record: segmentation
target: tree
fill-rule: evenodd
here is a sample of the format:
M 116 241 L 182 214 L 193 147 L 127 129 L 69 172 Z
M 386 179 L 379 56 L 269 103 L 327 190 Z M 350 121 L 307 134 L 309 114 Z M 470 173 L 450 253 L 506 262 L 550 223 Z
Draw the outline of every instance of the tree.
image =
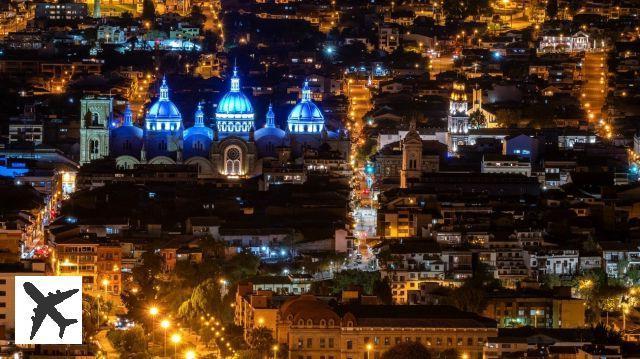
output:
M 558 11 L 558 4 L 557 0 L 549 0 L 547 1 L 546 10 L 546 14 L 549 19 L 554 19 L 557 17 Z
M 256 352 L 260 353 L 261 357 L 268 353 L 270 349 L 275 342 L 272 332 L 268 328 L 264 327 L 253 328 L 248 334 L 247 337 L 247 343 L 252 350 Z
M 136 326 L 127 330 L 112 330 L 108 332 L 107 336 L 114 346 L 123 357 L 129 357 L 132 355 L 138 355 L 135 357 L 145 357 L 146 353 L 147 343 L 146 336 L 141 326 Z
M 417 359 L 432 359 L 429 350 L 425 346 L 418 342 L 403 342 L 398 344 L 397 344 L 382 354 L 381 359 L 404 359 L 408 358 Z
M 201 316 L 214 313 L 217 318 L 222 310 L 221 301 L 221 294 L 218 282 L 211 278 L 209 278 L 196 286 L 192 293 L 191 297 L 183 302 L 178 309 L 178 316 L 188 321 L 192 321 Z
M 476 110 L 469 115 L 469 124 L 471 128 L 477 129 L 482 128 L 486 126 L 486 118 L 484 114 L 479 110 Z
M 150 0 L 143 0 L 143 6 L 142 13 L 141 17 L 145 20 L 152 22 L 155 21 L 155 15 L 156 17 L 154 1 Z
M 468 10 L 467 7 L 466 2 L 462 2 L 459 0 L 443 0 L 443 11 L 448 21 L 449 20 L 461 20 L 465 18 Z
M 332 289 L 333 293 L 339 293 L 354 286 L 361 286 L 366 294 L 371 294 L 373 290 L 374 282 L 379 279 L 379 272 L 370 272 L 353 269 L 349 270 L 346 270 L 336 273 L 333 280 L 333 287 Z
M 380 302 L 386 305 L 390 305 L 393 304 L 393 300 L 392 291 L 389 281 L 388 277 L 381 280 L 376 280 L 373 285 L 372 294 L 376 295 Z

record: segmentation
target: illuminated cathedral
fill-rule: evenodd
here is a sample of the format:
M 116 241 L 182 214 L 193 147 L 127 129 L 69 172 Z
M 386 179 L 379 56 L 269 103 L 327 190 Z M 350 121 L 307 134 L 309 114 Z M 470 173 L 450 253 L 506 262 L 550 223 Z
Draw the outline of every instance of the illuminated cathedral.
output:
M 241 91 L 240 78 L 235 68 L 230 81 L 230 89 L 220 100 L 215 109 L 211 127 L 205 124 L 205 114 L 200 104 L 194 114 L 194 126 L 184 129 L 182 113 L 170 98 L 170 87 L 163 77 L 158 100 L 148 108 L 142 128 L 134 124 L 132 110 L 127 105 L 122 121 L 113 121 L 111 98 L 84 98 L 81 103 L 81 140 L 80 149 L 81 165 L 97 159 L 109 157 L 114 159 L 118 168 L 128 169 L 140 164 L 187 164 L 197 166 L 199 175 L 204 178 L 227 177 L 249 177 L 260 175 L 265 161 L 276 161 L 303 164 L 305 156 L 314 154 L 321 150 L 339 152 L 344 159 L 348 159 L 350 142 L 344 130 L 329 131 L 322 112 L 312 99 L 312 94 L 307 81 L 303 85 L 301 98 L 289 113 L 284 129 L 277 127 L 271 104 L 266 115 L 266 124 L 256 131 L 254 107 L 248 97 Z

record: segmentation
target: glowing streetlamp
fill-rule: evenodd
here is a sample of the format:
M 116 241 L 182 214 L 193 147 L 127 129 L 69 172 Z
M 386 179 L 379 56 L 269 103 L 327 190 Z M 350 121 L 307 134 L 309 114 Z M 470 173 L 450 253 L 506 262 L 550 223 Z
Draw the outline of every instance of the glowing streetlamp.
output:
M 180 334 L 176 333 L 174 333 L 171 337 L 171 342 L 173 343 L 174 347 L 174 357 L 178 358 L 177 357 L 177 345 L 181 342 L 182 338 Z
M 195 351 L 191 350 L 190 350 L 185 353 L 185 359 L 196 359 L 196 355 Z
M 279 346 L 276 344 L 275 346 L 274 344 L 272 348 L 274 356 L 272 357 L 275 359 L 277 358 L 277 353 L 279 349 Z M 227 343 L 227 347 L 228 345 L 230 343 Z
M 166 334 L 167 336 L 167 330 L 170 326 L 170 322 L 166 319 L 161 321 L 160 325 L 163 329 L 164 333 L 164 337 L 163 346 L 164 357 L 166 357 L 166 349 L 167 339 Z
M 110 282 L 108 279 L 103 279 L 102 282 L 103 288 L 104 286 L 105 295 L 107 295 L 108 291 L 108 286 Z
M 158 314 L 159 313 L 159 309 L 155 306 L 152 306 L 149 310 L 149 314 L 151 315 L 152 319 L 151 333 L 152 335 L 152 343 L 154 342 L 154 338 L 155 322 L 155 318 Z
M 366 346 L 367 359 L 370 359 L 370 353 L 373 348 L 373 345 L 370 343 L 369 342 Z

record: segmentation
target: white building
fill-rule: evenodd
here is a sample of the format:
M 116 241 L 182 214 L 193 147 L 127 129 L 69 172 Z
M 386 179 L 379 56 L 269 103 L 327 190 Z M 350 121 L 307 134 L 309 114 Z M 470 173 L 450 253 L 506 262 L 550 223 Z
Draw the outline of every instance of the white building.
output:
M 26 267 L 19 263 L 18 264 L 8 263 L 0 265 L 0 327 L 4 327 L 4 334 L 15 328 L 15 278 L 18 276 L 36 276 L 45 275 L 45 263 L 31 263 L 30 267 Z
M 97 34 L 97 41 L 100 42 L 110 44 L 120 44 L 126 42 L 126 36 L 125 31 L 118 26 L 102 25 L 98 27 Z
M 528 177 L 531 176 L 531 163 L 528 161 L 515 156 L 507 155 L 485 154 L 481 164 L 481 173 L 488 173 L 513 174 L 520 174 Z
M 574 34 L 567 36 L 561 33 L 559 34 L 553 34 L 543 35 L 539 45 L 538 52 L 547 53 L 552 52 L 583 52 L 597 50 L 597 42 L 586 33 L 582 31 L 579 31 Z

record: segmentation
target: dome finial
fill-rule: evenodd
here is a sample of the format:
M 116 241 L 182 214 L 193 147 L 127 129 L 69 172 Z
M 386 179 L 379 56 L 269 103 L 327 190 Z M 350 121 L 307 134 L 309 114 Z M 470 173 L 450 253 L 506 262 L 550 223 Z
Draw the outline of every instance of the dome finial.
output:
M 268 111 L 266 115 L 266 123 L 265 127 L 270 128 L 275 128 L 275 115 L 272 108 L 272 104 L 270 102 L 269 106 Z
M 204 113 L 202 109 L 202 102 L 199 102 L 197 106 L 197 109 L 195 113 L 195 120 L 194 127 L 200 127 L 204 126 Z
M 237 68 L 238 67 L 234 66 L 233 73 L 231 80 L 231 86 L 230 91 L 233 92 L 239 92 L 240 90 L 240 80 L 237 73 Z
M 169 99 L 169 88 L 166 81 L 166 75 L 163 75 L 163 78 L 162 83 L 160 89 L 160 101 L 168 101 Z
M 304 102 L 311 101 L 311 91 L 310 89 L 308 80 L 305 80 L 304 85 L 302 91 L 302 101 Z

